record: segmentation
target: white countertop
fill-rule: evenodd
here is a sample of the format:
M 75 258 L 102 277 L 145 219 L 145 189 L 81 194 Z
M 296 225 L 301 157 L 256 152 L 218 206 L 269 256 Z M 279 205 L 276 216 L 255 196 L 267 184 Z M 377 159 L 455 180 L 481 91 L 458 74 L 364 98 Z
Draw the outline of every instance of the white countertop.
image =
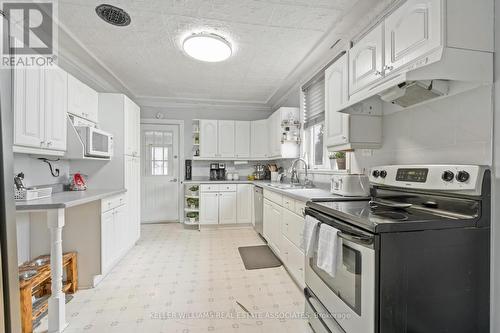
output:
M 68 208 L 88 203 L 89 202 L 102 199 L 107 197 L 126 192 L 126 189 L 116 189 L 102 190 L 88 189 L 84 191 L 63 191 L 54 193 L 51 197 L 26 201 L 16 201 L 16 211 L 35 210 L 42 210 L 64 208 Z

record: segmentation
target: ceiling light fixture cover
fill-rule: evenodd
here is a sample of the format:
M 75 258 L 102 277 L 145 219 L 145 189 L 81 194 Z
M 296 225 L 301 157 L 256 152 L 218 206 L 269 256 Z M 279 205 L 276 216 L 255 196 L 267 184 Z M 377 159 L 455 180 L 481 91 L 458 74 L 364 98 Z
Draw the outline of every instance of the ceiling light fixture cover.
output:
M 219 62 L 228 59 L 232 54 L 231 44 L 227 40 L 220 36 L 212 33 L 199 33 L 188 36 L 183 43 L 183 48 L 186 53 L 193 58 L 201 61 L 210 62 Z

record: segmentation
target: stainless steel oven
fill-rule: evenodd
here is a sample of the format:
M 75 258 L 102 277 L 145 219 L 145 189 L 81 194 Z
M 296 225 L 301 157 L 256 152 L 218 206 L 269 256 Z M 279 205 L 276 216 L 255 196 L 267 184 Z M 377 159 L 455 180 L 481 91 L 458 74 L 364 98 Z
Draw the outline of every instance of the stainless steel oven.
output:
M 375 235 L 360 230 L 339 220 L 307 208 L 305 213 L 317 219 L 322 223 L 327 223 L 340 231 L 338 235 L 342 240 L 342 263 L 339 267 L 334 278 L 317 266 L 317 247 L 312 257 L 306 259 L 305 278 L 306 285 L 312 291 L 309 302 L 310 307 L 315 308 L 314 301 L 323 306 L 329 313 L 329 319 L 333 320 L 346 332 L 359 333 L 357 332 L 370 333 L 375 332 L 375 285 L 376 281 L 375 266 Z M 340 327 L 335 330 L 329 330 L 334 333 L 341 332 Z M 332 327 L 332 324 L 326 326 Z

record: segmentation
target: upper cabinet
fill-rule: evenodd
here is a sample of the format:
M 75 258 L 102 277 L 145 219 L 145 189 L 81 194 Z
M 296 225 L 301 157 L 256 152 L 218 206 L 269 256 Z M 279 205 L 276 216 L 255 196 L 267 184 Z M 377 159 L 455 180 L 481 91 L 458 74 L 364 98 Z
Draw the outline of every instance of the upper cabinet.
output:
M 235 144 L 235 158 L 250 158 L 250 144 L 251 132 L 250 125 L 251 125 L 249 121 L 235 121 L 235 136 L 234 140 Z
M 254 158 L 267 158 L 269 153 L 268 150 L 268 121 L 265 119 L 261 120 L 253 121 L 251 123 L 251 156 Z
M 125 155 L 134 156 L 140 156 L 140 107 L 136 104 L 126 96 L 124 96 L 124 106 L 125 118 L 124 116 L 125 124 L 125 134 L 124 138 L 125 148 Z
M 268 147 L 269 145 L 268 157 L 273 158 L 297 158 L 299 155 L 300 129 L 299 108 L 291 107 L 281 107 L 272 114 L 268 119 Z
M 359 91 L 368 86 L 375 81 L 382 77 L 383 67 L 383 26 L 379 25 L 372 30 L 354 45 L 349 51 L 349 90 L 351 95 Z
M 218 157 L 218 120 L 200 120 L 200 157 L 207 158 L 214 158 Z
M 17 68 L 14 72 L 14 152 L 50 155 L 63 155 L 66 148 L 66 142 L 67 76 L 66 72 L 58 68 Z
M 228 158 L 235 157 L 235 122 L 228 120 L 218 120 L 218 157 Z
M 68 73 L 68 112 L 75 115 L 89 120 L 96 123 L 98 122 L 98 102 L 99 96 L 97 92 Z
M 442 32 L 441 17 L 442 13 L 441 4 L 441 0 L 422 0 L 420 1 L 409 1 L 405 3 L 390 15 L 384 22 L 385 48 L 385 68 L 386 72 L 396 71 L 405 65 L 437 48 L 442 45 Z
M 348 99 L 348 67 L 347 54 L 346 54 L 340 58 L 325 71 L 325 106 L 326 142 L 327 146 L 333 146 L 347 143 L 349 124 L 348 125 L 349 115 L 337 112 Z

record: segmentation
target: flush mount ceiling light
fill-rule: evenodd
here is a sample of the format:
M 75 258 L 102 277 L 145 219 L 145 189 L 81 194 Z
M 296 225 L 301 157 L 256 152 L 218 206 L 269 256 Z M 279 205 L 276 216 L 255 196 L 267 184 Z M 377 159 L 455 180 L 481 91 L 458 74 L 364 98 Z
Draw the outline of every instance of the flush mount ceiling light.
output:
M 210 62 L 218 62 L 226 60 L 231 56 L 232 52 L 231 44 L 224 38 L 218 35 L 210 33 L 199 33 L 188 36 L 183 43 L 183 48 L 186 53 L 193 58 L 201 61 Z

